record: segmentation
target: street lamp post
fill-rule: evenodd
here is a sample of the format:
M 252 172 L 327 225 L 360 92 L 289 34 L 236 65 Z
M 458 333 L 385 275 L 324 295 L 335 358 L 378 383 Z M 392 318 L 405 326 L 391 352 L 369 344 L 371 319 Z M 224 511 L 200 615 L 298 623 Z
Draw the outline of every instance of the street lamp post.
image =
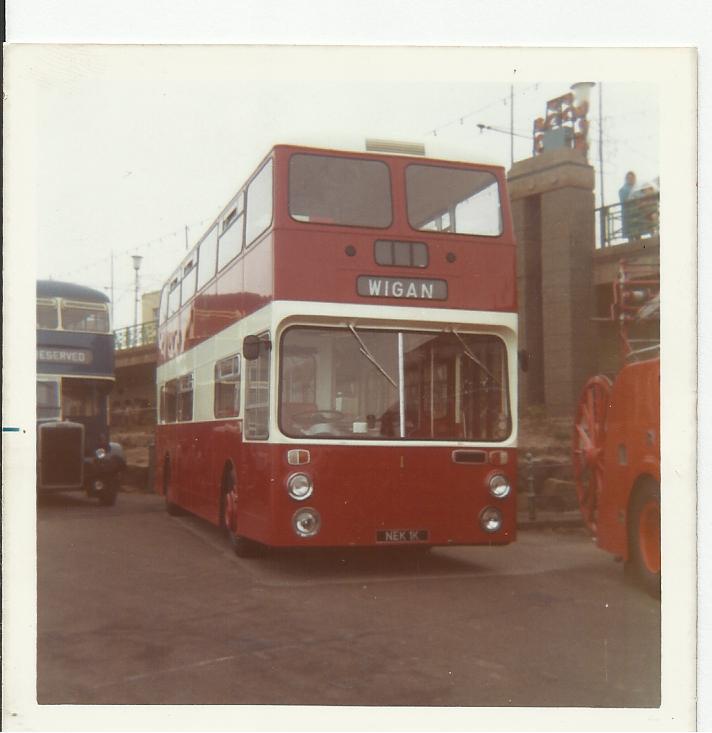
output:
M 138 322 L 139 289 L 139 271 L 142 259 L 142 256 L 138 255 L 132 255 L 133 265 L 135 272 L 135 288 L 134 311 L 134 338 L 136 338 L 136 333 Z

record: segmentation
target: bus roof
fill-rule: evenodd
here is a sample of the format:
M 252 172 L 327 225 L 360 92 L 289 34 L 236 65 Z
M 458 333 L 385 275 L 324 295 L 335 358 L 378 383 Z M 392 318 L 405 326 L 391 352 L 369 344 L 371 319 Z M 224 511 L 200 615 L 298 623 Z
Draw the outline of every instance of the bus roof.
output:
M 337 148 L 313 146 L 288 143 L 277 143 L 272 147 L 267 155 L 259 160 L 264 161 L 276 151 L 283 150 L 290 152 L 299 152 L 328 155 L 342 155 L 381 160 L 404 160 L 414 163 L 438 164 L 458 164 L 475 167 L 492 171 L 505 169 L 501 163 L 485 162 L 478 160 L 468 160 L 461 149 L 456 148 L 440 147 L 436 151 L 440 155 L 418 154 L 367 150 L 363 147 L 341 147 Z
M 88 302 L 109 303 L 109 298 L 106 294 L 88 287 L 77 284 L 51 280 L 37 280 L 37 297 L 50 298 L 58 297 L 68 299 Z

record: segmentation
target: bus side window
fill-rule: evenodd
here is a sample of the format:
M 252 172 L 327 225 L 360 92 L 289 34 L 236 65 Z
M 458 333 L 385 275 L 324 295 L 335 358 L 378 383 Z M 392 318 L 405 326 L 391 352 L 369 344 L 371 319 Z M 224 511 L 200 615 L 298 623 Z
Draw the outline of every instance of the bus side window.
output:
M 177 380 L 171 380 L 161 387 L 160 414 L 162 423 L 172 423 L 176 421 L 176 392 Z
M 178 311 L 180 304 L 180 294 L 181 286 L 180 273 L 177 273 L 171 281 L 169 285 L 168 296 L 168 315 L 169 317 Z
M 217 362 L 215 366 L 214 417 L 219 418 L 239 416 L 240 406 L 240 355 L 233 355 Z
M 217 232 L 218 230 L 216 224 L 202 241 L 199 246 L 198 261 L 198 275 L 197 290 L 202 289 L 207 282 L 215 275 L 216 269 L 217 247 L 218 236 Z
M 268 160 L 250 183 L 247 190 L 246 235 L 245 239 L 248 247 L 263 232 L 268 228 L 272 220 L 273 203 L 272 198 L 272 161 Z
M 191 373 L 178 378 L 177 413 L 177 421 L 182 422 L 191 421 L 193 416 L 193 377 Z
M 197 268 L 195 259 L 191 259 L 183 268 L 183 275 L 181 291 L 181 304 L 184 305 L 190 300 L 195 293 L 197 278 Z
M 269 386 L 270 350 L 268 341 L 262 339 L 258 357 L 248 363 L 246 371 L 245 410 L 245 437 L 251 439 L 265 439 L 269 437 Z
M 61 304 L 62 320 L 62 329 L 70 331 L 100 333 L 109 333 L 109 315 L 106 303 L 91 303 L 63 300 Z
M 221 226 L 218 249 L 218 270 L 221 270 L 241 252 L 243 247 L 244 196 L 241 192 L 235 202 L 232 208 L 223 219 Z
M 57 329 L 59 324 L 57 299 L 53 299 L 37 298 L 37 328 L 42 329 L 53 330 Z
M 164 285 L 161 291 L 159 311 L 159 323 L 162 324 L 166 321 L 167 317 L 168 307 L 168 287 Z

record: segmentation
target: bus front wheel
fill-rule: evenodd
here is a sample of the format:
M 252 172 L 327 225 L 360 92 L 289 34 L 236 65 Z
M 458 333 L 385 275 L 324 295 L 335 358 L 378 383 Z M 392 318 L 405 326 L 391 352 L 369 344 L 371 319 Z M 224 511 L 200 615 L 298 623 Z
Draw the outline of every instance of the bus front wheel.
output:
M 259 544 L 240 535 L 235 530 L 237 506 L 237 483 L 234 468 L 231 464 L 225 470 L 221 492 L 220 521 L 221 527 L 227 535 L 234 552 L 239 557 L 254 557 L 261 553 Z
M 629 551 L 628 570 L 650 595 L 660 598 L 661 561 L 660 538 L 660 487 L 654 480 L 648 479 L 636 489 L 630 504 L 628 528 L 629 532 Z
M 107 485 L 98 495 L 99 504 L 103 506 L 113 506 L 116 502 L 118 492 L 119 482 L 117 477 L 113 477 L 107 480 Z
M 163 489 L 165 505 L 165 508 L 168 514 L 172 516 L 178 516 L 184 513 L 179 506 L 171 500 L 170 481 L 170 464 L 167 458 L 164 463 L 163 480 Z

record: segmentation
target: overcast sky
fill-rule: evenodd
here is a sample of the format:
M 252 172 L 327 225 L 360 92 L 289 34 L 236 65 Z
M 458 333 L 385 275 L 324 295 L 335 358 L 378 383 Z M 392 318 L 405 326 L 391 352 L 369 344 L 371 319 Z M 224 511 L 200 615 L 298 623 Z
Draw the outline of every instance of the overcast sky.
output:
M 133 323 L 133 253 L 145 256 L 140 271 L 142 292 L 159 289 L 185 251 L 185 225 L 191 246 L 274 143 L 290 141 L 362 150 L 366 136 L 425 142 L 427 153 L 510 166 L 510 135 L 478 129 L 478 124 L 510 129 L 509 85 L 514 83 L 514 159 L 530 157 L 532 120 L 544 114 L 547 100 L 567 92 L 572 82 L 595 79 L 596 64 L 582 65 L 583 51 L 557 50 L 541 76 L 531 72 L 538 59 L 532 52 L 522 68 L 522 53 L 448 49 L 332 49 L 104 47 L 49 47 L 35 62 L 32 75 L 39 79 L 37 106 L 37 207 L 38 277 L 74 281 L 108 291 L 111 282 L 110 261 L 114 251 L 115 326 Z M 626 170 L 634 169 L 641 181 L 658 176 L 658 95 L 655 83 L 618 80 L 609 76 L 603 83 L 604 186 L 606 203 L 614 203 Z M 599 83 L 591 97 L 590 161 L 595 167 L 598 188 Z

